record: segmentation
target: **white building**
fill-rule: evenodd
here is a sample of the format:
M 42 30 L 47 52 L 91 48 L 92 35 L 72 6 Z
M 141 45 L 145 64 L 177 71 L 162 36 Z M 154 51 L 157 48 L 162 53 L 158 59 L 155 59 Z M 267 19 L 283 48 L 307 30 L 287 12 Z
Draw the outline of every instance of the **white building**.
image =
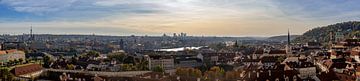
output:
M 166 70 L 174 69 L 175 68 L 174 59 L 172 57 L 168 56 L 153 56 L 145 55 L 144 57 L 147 59 L 149 63 L 148 64 L 149 69 L 153 69 L 155 67 L 159 66 L 165 69 Z

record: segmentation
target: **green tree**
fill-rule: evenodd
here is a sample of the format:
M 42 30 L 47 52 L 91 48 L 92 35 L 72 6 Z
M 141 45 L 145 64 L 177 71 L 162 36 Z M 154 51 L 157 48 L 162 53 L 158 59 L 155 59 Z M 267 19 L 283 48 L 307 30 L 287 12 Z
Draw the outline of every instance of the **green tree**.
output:
M 157 66 L 153 68 L 152 71 L 157 72 L 164 72 L 166 71 L 162 68 L 164 67 L 158 66 Z
M 99 57 L 100 55 L 100 53 L 96 51 L 91 51 L 86 54 L 88 57 Z
M 116 60 L 120 62 L 123 62 L 126 56 L 126 53 L 122 52 L 117 52 L 115 53 L 111 53 L 107 55 L 108 59 L 112 60 Z
M 0 79 L 4 81 L 13 81 L 14 80 L 14 76 L 10 71 L 8 68 L 0 68 Z
M 121 69 L 124 71 L 132 71 L 136 70 L 135 66 L 132 64 L 123 64 L 122 66 L 121 64 Z
M 14 64 L 19 64 L 19 60 L 18 59 L 14 59 Z
M 14 64 L 14 60 L 10 60 L 6 63 L 12 65 Z
M 144 59 L 139 59 L 138 63 L 137 61 L 136 64 L 136 68 L 139 70 L 149 70 L 148 67 L 148 61 L 143 58 Z
M 44 55 L 43 62 L 44 62 L 43 67 L 48 68 L 49 68 L 51 63 L 53 62 L 52 58 L 46 55 L 45 57 Z
M 278 57 L 277 60 L 277 62 L 281 63 L 281 62 L 285 60 L 285 57 Z
M 135 64 L 135 58 L 131 56 L 126 56 L 126 57 L 123 62 L 123 63 L 130 64 Z
M 21 65 L 24 61 L 25 60 L 21 58 L 18 60 Z
M 67 64 L 66 69 L 73 70 L 75 69 L 75 65 L 71 64 Z

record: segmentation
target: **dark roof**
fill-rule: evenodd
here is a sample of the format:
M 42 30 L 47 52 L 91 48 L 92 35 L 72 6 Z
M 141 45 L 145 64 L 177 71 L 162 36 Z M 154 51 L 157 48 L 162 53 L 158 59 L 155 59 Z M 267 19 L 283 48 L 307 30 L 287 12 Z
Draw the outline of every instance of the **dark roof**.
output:
M 257 49 L 254 53 L 255 54 L 263 54 L 264 52 L 265 51 L 261 49 Z
M 267 62 L 277 62 L 279 60 L 277 59 L 281 57 L 279 56 L 266 56 L 261 58 L 261 62 L 264 62 L 262 63 Z
M 332 62 L 337 63 L 345 63 L 346 59 L 344 58 L 339 58 L 337 59 L 332 59 Z
M 270 50 L 269 54 L 286 54 L 286 50 Z
M 198 58 L 178 58 L 180 59 L 175 59 L 175 62 L 178 63 L 181 61 L 193 61 L 202 62 L 202 60 Z
M 319 42 L 308 42 L 307 45 L 310 46 L 321 46 L 321 43 Z
M 360 42 L 360 39 L 346 39 L 345 42 Z
M 150 58 L 155 59 L 171 59 L 172 57 L 173 56 L 160 55 L 149 55 Z
M 242 62 L 260 62 L 260 59 L 242 59 Z
M 310 62 L 286 62 L 287 65 L 292 68 L 301 68 L 312 67 L 316 66 L 312 63 Z
M 345 63 L 333 63 L 330 68 L 335 68 L 340 69 L 347 68 L 345 67 L 349 64 Z

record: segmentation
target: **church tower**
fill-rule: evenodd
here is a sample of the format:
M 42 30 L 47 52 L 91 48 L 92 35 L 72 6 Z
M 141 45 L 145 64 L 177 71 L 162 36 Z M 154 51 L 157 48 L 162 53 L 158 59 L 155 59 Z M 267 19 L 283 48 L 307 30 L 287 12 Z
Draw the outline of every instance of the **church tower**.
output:
M 28 42 L 33 42 L 35 38 L 33 34 L 33 28 L 32 30 L 33 27 L 31 25 L 30 30 L 30 36 L 28 40 L 30 41 Z
M 291 47 L 291 43 L 290 32 L 288 28 L 287 42 L 286 49 L 287 54 L 292 54 Z

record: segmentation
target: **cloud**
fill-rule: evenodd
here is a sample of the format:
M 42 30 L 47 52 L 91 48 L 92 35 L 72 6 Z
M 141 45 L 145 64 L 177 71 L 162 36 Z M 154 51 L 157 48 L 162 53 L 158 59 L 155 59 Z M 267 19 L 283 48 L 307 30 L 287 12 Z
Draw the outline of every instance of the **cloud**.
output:
M 41 27 L 45 27 L 57 29 L 71 27 L 66 29 L 72 29 L 81 31 L 82 28 L 86 29 L 99 28 L 130 31 L 126 33 L 155 34 L 178 32 L 186 32 L 198 35 L 230 35 L 234 36 L 245 35 L 273 35 L 282 34 L 289 27 L 293 26 L 296 34 L 300 34 L 309 29 L 321 25 L 325 25 L 341 21 L 353 20 L 357 20 L 360 12 L 357 8 L 360 8 L 355 2 L 349 1 L 342 1 L 338 0 L 334 1 L 316 0 L 318 1 L 308 0 L 285 0 L 287 1 L 279 0 L 59 0 L 1 0 L 0 4 L 10 8 L 17 12 L 22 14 L 17 15 L 25 17 L 13 18 L 0 18 L 0 23 L 4 24 L 1 26 L 21 26 L 19 25 L 12 25 L 14 21 L 9 22 L 8 19 L 15 19 L 15 23 L 24 24 L 23 26 L 30 22 L 36 25 L 45 25 Z M 94 32 L 115 32 L 117 31 L 105 30 L 94 30 Z M 69 31 L 61 30 L 70 33 L 75 31 Z M 270 28 L 274 30 L 271 31 L 267 30 Z
M 0 3 L 3 4 L 7 5 L 11 7 L 15 10 L 21 12 L 33 13 L 40 14 L 51 12 L 54 12 L 62 10 L 67 8 L 71 6 L 76 0 L 2 0 Z

